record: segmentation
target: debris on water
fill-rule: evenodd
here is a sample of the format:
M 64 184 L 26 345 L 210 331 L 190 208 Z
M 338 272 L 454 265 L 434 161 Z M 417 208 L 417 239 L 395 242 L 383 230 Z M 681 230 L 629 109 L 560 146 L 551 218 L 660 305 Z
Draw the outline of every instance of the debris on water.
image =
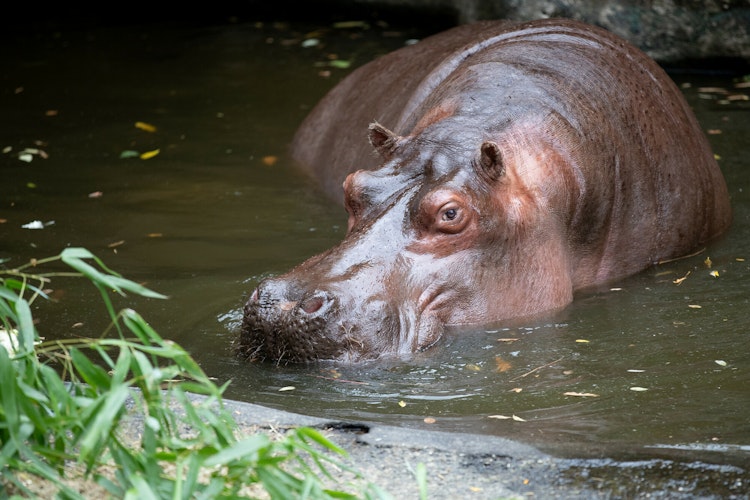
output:
M 487 418 L 503 420 L 512 420 L 520 422 L 526 422 L 526 420 L 513 414 L 514 415 L 509 416 L 503 415 L 489 415 Z
M 683 281 L 687 279 L 687 278 L 691 273 L 691 271 L 688 271 L 683 277 L 673 280 L 673 283 L 679 286 L 680 285 L 681 285 Z
M 636 386 L 632 387 L 630 387 L 630 390 L 636 392 L 643 392 L 648 391 L 648 388 L 647 388 Z
M 351 21 L 343 21 L 334 23 L 333 26 L 336 29 L 351 29 L 356 28 L 365 29 L 369 29 L 370 27 L 369 23 L 365 21 L 355 20 Z
M 282 387 L 277 391 L 279 392 L 283 392 L 292 391 L 296 389 L 296 387 L 294 386 L 284 386 L 286 387 Z
M 711 261 L 710 257 L 706 257 L 706 258 L 704 261 L 704 265 L 708 268 L 710 269 L 712 266 L 712 259 Z
M 727 362 L 723 360 L 715 360 L 715 363 L 719 365 L 720 366 L 725 367 L 727 366 Z
M 499 356 L 496 356 L 495 359 L 496 367 L 496 371 L 500 373 L 505 372 L 511 369 L 512 367 L 511 363 L 508 362 L 504 360 Z
M 709 273 L 711 276 L 716 278 L 719 277 L 719 272 L 716 270 L 714 270 Z
M 427 424 L 434 424 L 436 421 L 436 419 L 432 417 L 426 417 L 422 420 Z
M 35 220 L 33 221 L 28 223 L 21 226 L 22 228 L 29 229 L 43 229 L 43 228 L 54 224 L 56 222 L 54 221 L 48 221 L 43 223 L 43 222 L 39 220 Z
M 279 157 L 271 155 L 267 155 L 262 158 L 262 163 L 267 166 L 272 166 L 277 163 Z
M 335 59 L 328 62 L 328 65 L 334 68 L 341 69 L 348 69 L 351 65 L 351 61 L 345 60 Z
M 579 397 L 599 397 L 599 395 L 594 393 L 571 392 L 566 392 L 562 395 L 568 396 Z
M 160 153 L 160 149 L 156 149 L 154 150 L 148 151 L 141 154 L 140 153 L 140 158 L 143 160 L 147 160 L 152 158 L 156 156 Z
M 101 191 L 96 191 L 88 194 L 88 197 L 91 198 L 99 198 L 103 196 L 103 192 Z
M 701 305 L 695 304 L 689 304 L 688 307 L 692 309 L 701 309 L 702 307 Z
M 575 342 L 578 343 L 590 343 L 590 341 L 586 339 L 576 339 Z
M 134 125 L 135 127 L 141 130 L 152 133 L 156 132 L 157 128 L 153 125 L 145 122 L 140 121 L 136 121 Z

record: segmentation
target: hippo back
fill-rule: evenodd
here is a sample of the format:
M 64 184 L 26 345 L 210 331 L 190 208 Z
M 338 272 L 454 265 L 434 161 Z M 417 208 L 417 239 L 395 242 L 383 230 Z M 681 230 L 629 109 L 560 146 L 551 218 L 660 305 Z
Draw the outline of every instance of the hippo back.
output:
M 546 20 L 520 24 L 489 22 L 461 26 L 381 57 L 351 73 L 318 104 L 296 133 L 292 155 L 318 180 L 329 195 L 341 199 L 341 183 L 349 172 L 374 168 L 379 163 L 366 139 L 367 124 L 378 120 L 400 135 L 412 135 L 440 119 L 447 102 L 452 102 L 450 114 L 482 120 L 490 139 L 507 145 L 517 157 L 530 154 L 560 159 L 557 172 L 529 172 L 526 181 L 533 184 L 547 206 L 565 225 L 571 255 L 577 255 L 572 277 L 575 289 L 631 274 L 661 260 L 683 255 L 726 230 L 732 218 L 725 184 L 706 139 L 680 91 L 657 64 L 627 42 L 602 29 L 569 20 Z

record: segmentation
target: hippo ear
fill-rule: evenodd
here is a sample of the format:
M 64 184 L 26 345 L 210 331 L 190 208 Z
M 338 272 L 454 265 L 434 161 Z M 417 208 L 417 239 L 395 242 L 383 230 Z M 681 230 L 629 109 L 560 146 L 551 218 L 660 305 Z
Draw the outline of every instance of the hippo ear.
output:
M 505 172 L 505 166 L 502 158 L 502 154 L 498 145 L 494 142 L 486 141 L 481 145 L 480 154 L 479 168 L 484 176 L 489 180 L 493 182 L 500 178 Z
M 377 122 L 373 122 L 368 126 L 369 136 L 369 142 L 381 156 L 387 159 L 391 154 L 395 148 L 399 137 L 394 133 Z

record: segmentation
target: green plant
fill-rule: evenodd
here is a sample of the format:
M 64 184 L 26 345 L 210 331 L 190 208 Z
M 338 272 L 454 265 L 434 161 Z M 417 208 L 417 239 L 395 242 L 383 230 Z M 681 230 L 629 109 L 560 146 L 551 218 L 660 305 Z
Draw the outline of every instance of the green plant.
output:
M 113 291 L 122 295 L 128 292 L 157 299 L 163 296 L 125 278 L 107 268 L 98 258 L 83 248 L 68 248 L 56 257 L 35 261 L 15 269 L 0 270 L 0 336 L 5 339 L 0 356 L 0 497 L 4 487 L 23 495 L 35 494 L 24 478 L 31 477 L 51 485 L 60 498 L 83 498 L 80 488 L 71 487 L 71 471 L 76 469 L 83 480 L 118 498 L 212 498 L 262 495 L 274 498 L 356 498 L 356 494 L 324 487 L 324 483 L 340 484 L 331 471 L 361 482 L 361 477 L 337 459 L 347 453 L 312 428 L 295 428 L 277 440 L 263 433 L 239 437 L 236 423 L 223 406 L 222 395 L 226 386 L 217 387 L 182 347 L 162 338 L 135 310 L 115 311 L 110 296 Z M 99 289 L 113 326 L 99 338 L 41 341 L 34 326 L 30 304 L 45 295 L 41 288 L 53 277 L 86 276 Z M 62 261 L 76 272 L 36 273 L 40 266 Z M 383 498 L 386 494 L 371 485 L 355 484 L 359 496 Z

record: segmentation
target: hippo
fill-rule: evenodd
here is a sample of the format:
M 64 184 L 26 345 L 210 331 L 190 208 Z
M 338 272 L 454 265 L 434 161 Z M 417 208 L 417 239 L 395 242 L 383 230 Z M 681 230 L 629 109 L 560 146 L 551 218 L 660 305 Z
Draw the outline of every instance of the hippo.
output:
M 554 19 L 520 23 L 491 21 L 459 26 L 371 61 L 344 78 L 313 109 L 295 133 L 291 155 L 330 197 L 342 197 L 348 216 L 348 231 L 340 244 L 304 262 L 282 275 L 261 280 L 247 301 L 237 344 L 244 359 L 281 362 L 356 361 L 408 356 L 436 345 L 454 325 L 472 327 L 554 313 L 571 303 L 575 292 L 624 278 L 663 261 L 683 256 L 724 233 L 732 219 L 727 187 L 706 138 L 679 89 L 653 60 L 624 40 L 603 29 L 571 20 Z

